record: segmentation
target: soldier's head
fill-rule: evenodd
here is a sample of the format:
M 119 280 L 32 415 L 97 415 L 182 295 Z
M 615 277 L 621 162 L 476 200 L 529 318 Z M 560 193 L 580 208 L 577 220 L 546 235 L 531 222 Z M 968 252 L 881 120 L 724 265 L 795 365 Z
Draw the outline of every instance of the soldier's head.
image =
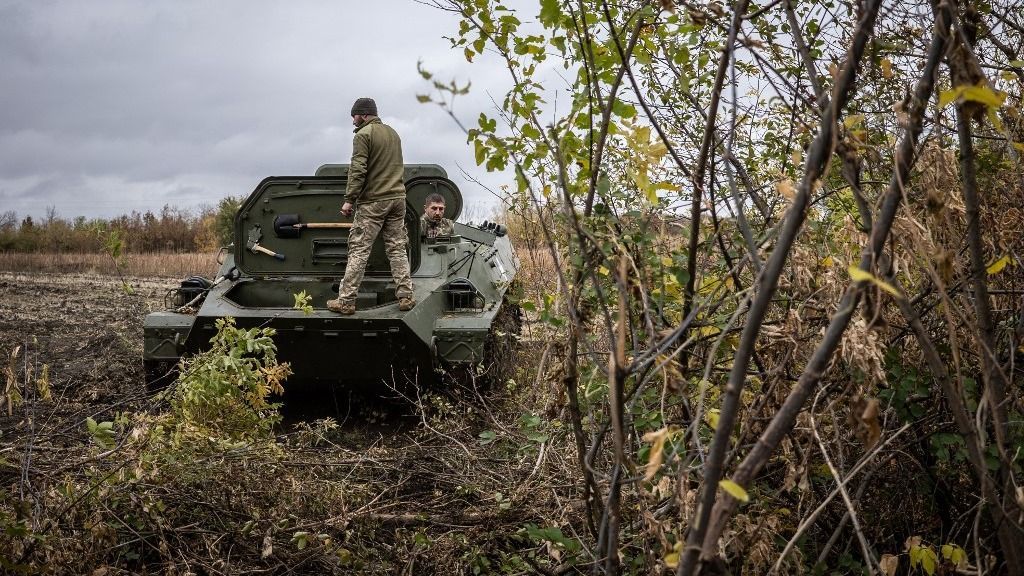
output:
M 444 215 L 446 205 L 444 197 L 438 193 L 432 193 L 426 197 L 424 208 L 424 214 L 429 221 L 436 222 L 440 222 Z
M 357 128 L 365 124 L 369 117 L 373 117 L 377 116 L 377 108 L 375 102 L 372 98 L 359 98 L 354 103 L 351 110 L 352 122 Z

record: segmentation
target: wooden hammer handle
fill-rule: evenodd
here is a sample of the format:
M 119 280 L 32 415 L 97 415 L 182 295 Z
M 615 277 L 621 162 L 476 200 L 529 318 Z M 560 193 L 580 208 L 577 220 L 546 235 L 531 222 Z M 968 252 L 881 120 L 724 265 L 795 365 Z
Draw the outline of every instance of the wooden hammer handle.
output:
M 276 253 L 258 244 L 254 244 L 250 249 L 254 252 L 258 252 L 275 258 L 279 260 L 284 260 L 284 255 Z
M 296 228 L 317 228 L 321 229 L 340 228 L 351 228 L 353 224 L 350 222 L 330 222 L 326 223 L 300 223 L 293 226 Z

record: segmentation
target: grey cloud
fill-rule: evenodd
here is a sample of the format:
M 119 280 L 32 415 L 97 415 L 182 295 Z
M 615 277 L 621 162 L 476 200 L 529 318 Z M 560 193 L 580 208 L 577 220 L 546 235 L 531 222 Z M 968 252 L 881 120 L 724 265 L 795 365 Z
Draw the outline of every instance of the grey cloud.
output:
M 474 91 L 456 103 L 461 118 L 472 126 L 480 111 L 493 108 L 486 91 L 503 95 L 507 81 L 500 66 L 469 65 L 441 36 L 458 28 L 456 16 L 409 1 L 362 3 L 358 14 L 349 2 L 196 1 L 72 0 L 0 1 L 0 162 L 0 210 L 39 215 L 54 205 L 62 216 L 110 216 L 174 204 L 187 209 L 216 203 L 221 197 L 248 193 L 264 176 L 306 174 L 325 162 L 347 162 L 352 136 L 348 108 L 355 97 L 374 96 L 385 120 L 400 129 L 408 161 L 441 163 L 465 192 L 467 203 L 494 203 L 492 197 L 460 176 L 460 165 L 494 187 L 510 178 L 477 172 L 463 133 L 437 106 L 417 104 L 414 96 L 431 88 L 415 73 L 418 59 L 442 78 L 473 79 Z M 536 10 L 536 3 L 522 0 L 526 15 Z

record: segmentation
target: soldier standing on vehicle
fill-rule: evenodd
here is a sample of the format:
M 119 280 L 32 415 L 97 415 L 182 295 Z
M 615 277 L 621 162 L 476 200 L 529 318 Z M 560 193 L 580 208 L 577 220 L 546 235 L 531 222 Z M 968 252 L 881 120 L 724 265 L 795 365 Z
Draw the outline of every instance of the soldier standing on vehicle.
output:
M 421 233 L 427 238 L 435 238 L 439 236 L 450 236 L 454 234 L 453 224 L 451 220 L 444 217 L 446 205 L 444 197 L 438 193 L 431 193 L 425 200 L 423 215 L 420 222 Z
M 372 98 L 358 98 L 350 109 L 355 133 L 344 204 L 340 209 L 343 216 L 355 215 L 348 239 L 348 257 L 344 277 L 339 287 L 339 298 L 327 302 L 327 309 L 345 315 L 354 314 L 357 291 L 362 280 L 373 243 L 383 229 L 385 251 L 389 260 L 399 302 L 399 309 L 403 311 L 411 310 L 415 305 L 407 251 L 408 233 L 405 223 L 406 203 L 406 191 L 404 183 L 404 163 L 400 139 L 397 133 L 378 118 L 376 104 Z

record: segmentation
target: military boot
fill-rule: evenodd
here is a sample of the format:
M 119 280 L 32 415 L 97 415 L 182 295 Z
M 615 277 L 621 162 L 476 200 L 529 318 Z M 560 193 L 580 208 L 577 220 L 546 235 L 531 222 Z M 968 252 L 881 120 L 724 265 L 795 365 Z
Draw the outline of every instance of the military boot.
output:
M 331 311 L 344 315 L 352 315 L 356 312 L 355 304 L 351 302 L 343 302 L 339 299 L 333 299 L 328 301 L 327 302 L 327 308 Z

